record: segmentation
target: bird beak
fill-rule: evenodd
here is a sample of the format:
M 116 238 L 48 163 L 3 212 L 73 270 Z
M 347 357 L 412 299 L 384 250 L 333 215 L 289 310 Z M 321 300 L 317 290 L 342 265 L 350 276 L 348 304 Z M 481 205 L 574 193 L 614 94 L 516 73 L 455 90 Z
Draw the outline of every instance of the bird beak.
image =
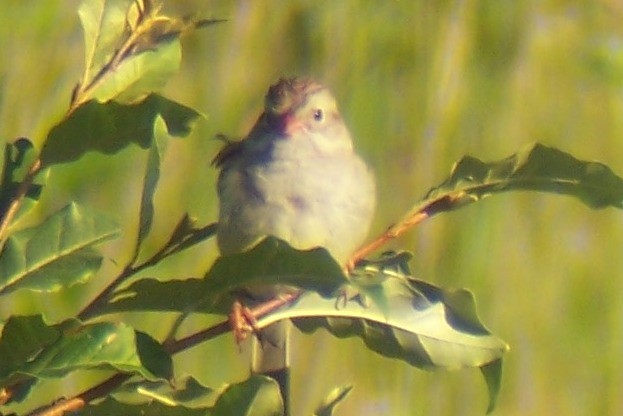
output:
M 279 125 L 279 129 L 284 136 L 291 137 L 297 133 L 302 129 L 303 129 L 304 125 L 296 116 L 290 113 L 286 113 L 281 117 Z

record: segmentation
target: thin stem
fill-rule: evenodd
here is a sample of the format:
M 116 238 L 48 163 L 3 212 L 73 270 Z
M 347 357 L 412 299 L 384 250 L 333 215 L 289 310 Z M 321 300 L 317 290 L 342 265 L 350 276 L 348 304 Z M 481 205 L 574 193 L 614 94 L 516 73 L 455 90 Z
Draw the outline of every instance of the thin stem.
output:
M 6 234 L 9 226 L 20 207 L 23 200 L 30 188 L 35 177 L 41 168 L 41 160 L 37 159 L 30 168 L 24 179 L 19 186 L 16 193 L 3 216 L 0 225 L 0 253 L 2 250 L 7 238 Z
M 110 298 L 114 291 L 130 277 L 148 268 L 156 265 L 161 261 L 170 256 L 186 249 L 208 237 L 214 234 L 216 227 L 216 223 L 212 223 L 202 228 L 195 229 L 181 237 L 173 235 L 169 241 L 157 252 L 149 259 L 139 265 L 129 265 L 125 267 L 123 271 L 78 314 L 78 319 L 82 320 L 86 320 L 92 317 L 96 314 L 98 308 L 104 305 Z
M 423 210 L 414 213 L 398 223 L 390 227 L 383 233 L 369 243 L 363 246 L 354 253 L 349 260 L 346 266 L 347 270 L 353 270 L 356 263 L 368 256 L 390 241 L 400 236 L 409 229 L 430 217 L 429 213 Z

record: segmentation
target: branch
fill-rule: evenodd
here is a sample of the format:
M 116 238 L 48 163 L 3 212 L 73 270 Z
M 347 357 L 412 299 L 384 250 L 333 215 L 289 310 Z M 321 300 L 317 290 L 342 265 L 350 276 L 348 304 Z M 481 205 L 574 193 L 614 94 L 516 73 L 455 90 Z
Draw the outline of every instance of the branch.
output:
M 70 399 L 64 399 L 59 401 L 48 407 L 38 409 L 28 414 L 28 416 L 61 416 L 68 412 L 74 412 L 85 407 L 88 403 L 108 395 L 126 381 L 133 376 L 132 374 L 122 373 L 117 373 L 99 384 Z M 169 343 L 164 345 L 165 351 L 172 355 L 176 354 L 195 346 L 203 342 L 217 337 L 231 330 L 230 321 L 225 320 L 206 329 L 191 335 Z M 296 300 L 301 295 L 301 291 L 288 294 L 261 304 L 249 310 L 253 317 L 257 319 L 279 308 Z
M 100 306 L 106 303 L 117 288 L 130 277 L 148 268 L 156 265 L 167 257 L 182 251 L 196 244 L 213 235 L 216 231 L 216 223 L 212 223 L 202 228 L 190 230 L 187 234 L 179 235 L 178 230 L 174 230 L 173 234 L 167 243 L 156 253 L 149 259 L 139 265 L 127 265 L 122 272 L 77 315 L 78 319 L 82 320 L 86 320 L 94 316 Z
M 400 236 L 413 227 L 419 224 L 429 218 L 441 212 L 448 211 L 456 208 L 457 201 L 464 196 L 462 192 L 458 191 L 455 193 L 442 195 L 438 198 L 432 200 L 415 210 L 409 212 L 397 223 L 391 226 L 383 233 L 369 243 L 358 249 L 351 257 L 347 263 L 346 268 L 347 271 L 352 271 L 357 263 L 390 241 Z

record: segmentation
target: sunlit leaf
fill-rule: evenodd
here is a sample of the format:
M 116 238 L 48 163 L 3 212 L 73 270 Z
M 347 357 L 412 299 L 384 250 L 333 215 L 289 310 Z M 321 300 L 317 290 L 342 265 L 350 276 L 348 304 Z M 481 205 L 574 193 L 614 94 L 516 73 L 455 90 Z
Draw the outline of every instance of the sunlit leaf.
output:
M 76 321 L 68 321 L 61 324 L 49 326 L 42 324 L 38 317 L 23 317 L 21 321 L 21 333 L 44 330 L 46 334 L 44 338 L 37 336 L 34 340 L 38 350 L 29 356 L 21 356 L 2 367 L 0 377 L 3 381 L 2 385 L 12 382 L 20 375 L 39 378 L 61 378 L 78 369 L 97 368 L 115 369 L 124 372 L 136 372 L 149 379 L 169 379 L 172 375 L 172 364 L 170 358 L 157 342 L 147 335 L 137 331 L 123 323 L 102 322 L 91 324 L 81 324 Z M 14 336 L 15 330 L 4 332 L 0 342 L 0 349 L 4 351 L 23 348 L 18 337 Z
M 240 383 L 230 385 L 226 387 L 213 408 L 214 416 L 229 415 L 239 414 L 249 416 L 279 416 L 283 415 L 283 402 L 278 385 L 273 379 L 258 375 L 254 375 L 245 381 Z
M 126 14 L 133 0 L 83 0 L 78 10 L 84 33 L 85 51 L 85 74 L 83 78 L 83 83 L 89 83 L 103 66 L 112 58 L 116 51 L 120 48 L 126 34 Z
M 489 333 L 480 323 L 471 322 L 472 314 L 463 314 L 445 303 L 447 295 L 440 299 L 429 298 L 417 289 L 427 290 L 428 284 L 420 285 L 419 280 L 407 284 L 397 279 L 392 278 L 383 283 L 383 288 L 388 294 L 389 299 L 393 302 L 389 314 L 382 311 L 372 303 L 365 305 L 358 299 L 345 300 L 325 298 L 313 293 L 307 293 L 291 306 L 284 306 L 279 310 L 258 320 L 258 327 L 262 328 L 280 319 L 291 318 L 297 326 L 307 332 L 323 327 L 339 337 L 360 336 L 369 348 L 387 357 L 399 358 L 414 366 L 425 369 L 441 368 L 456 369 L 467 367 L 478 367 L 500 358 L 509 349 L 503 341 Z M 462 290 L 448 292 L 450 296 L 455 296 L 457 292 L 470 297 L 469 292 Z
M 45 166 L 76 160 L 89 151 L 95 151 L 107 154 L 113 154 L 133 143 L 143 148 L 147 148 L 151 146 L 154 139 L 154 122 L 159 115 L 165 121 L 168 133 L 173 136 L 182 137 L 189 134 L 193 123 L 200 115 L 196 111 L 158 95 L 151 95 L 140 103 L 125 105 L 114 102 L 109 102 L 104 104 L 93 101 L 85 103 L 59 124 L 52 129 L 42 150 L 41 157 L 42 161 Z
M 35 227 L 17 232 L 8 239 L 4 249 L 0 255 L 0 293 L 4 294 L 20 289 L 26 289 L 45 292 L 52 292 L 85 281 L 98 270 L 103 257 L 94 250 L 93 246 L 113 237 L 119 232 L 119 227 L 105 217 L 91 212 L 72 202 L 63 209 L 52 215 L 41 224 Z
M 73 320 L 54 325 L 47 325 L 40 316 L 12 317 L 4 327 L 0 341 L 0 352 L 10 356 L 12 360 L 2 360 L 0 366 L 0 387 L 28 382 L 33 380 L 63 378 L 68 374 L 80 369 L 114 369 L 121 372 L 136 373 L 148 379 L 170 379 L 172 375 L 172 363 L 170 357 L 158 343 L 146 334 L 137 331 L 123 323 L 102 322 L 91 324 L 83 324 Z
M 143 183 L 143 188 L 141 198 L 141 205 L 139 217 L 139 230 L 138 235 L 137 250 L 151 229 L 154 213 L 154 208 L 153 199 L 158 181 L 160 177 L 160 165 L 162 156 L 166 149 L 168 138 L 165 121 L 158 115 L 154 125 L 154 137 L 149 152 Z
M 85 74 L 77 92 L 81 101 L 95 99 L 101 102 L 112 100 L 125 103 L 134 102 L 151 93 L 158 92 L 166 83 L 171 76 L 178 71 L 181 58 L 181 47 L 178 37 L 187 26 L 184 19 L 170 17 L 159 14 L 160 7 L 140 7 L 149 3 L 126 0 L 87 0 L 82 5 L 79 11 L 84 31 L 85 41 Z
M 156 49 L 147 49 L 137 54 L 133 54 L 124 59 L 115 70 L 108 73 L 102 78 L 102 82 L 98 84 L 90 96 L 101 102 L 112 100 L 123 103 L 131 103 L 149 94 L 160 91 L 173 74 L 178 71 L 181 58 L 181 47 L 179 41 L 175 39 L 160 43 Z
M 310 332 L 323 327 L 337 337 L 360 337 L 369 349 L 389 358 L 398 358 L 416 367 L 424 369 L 457 369 L 467 367 L 481 367 L 490 392 L 490 408 L 494 405 L 499 389 L 501 373 L 489 370 L 486 366 L 501 359 L 508 348 L 507 344 L 490 333 L 478 318 L 473 295 L 466 290 L 446 290 L 408 276 L 401 276 L 396 273 L 377 269 L 368 277 L 361 273 L 351 278 L 355 280 L 371 279 L 365 285 L 377 285 L 385 300 L 380 304 L 374 299 L 368 299 L 365 294 L 350 296 L 345 295 L 329 298 L 310 292 L 303 295 L 294 303 L 283 306 L 259 319 L 257 325 L 260 329 L 283 319 L 291 319 L 297 327 L 305 332 Z M 387 274 L 384 279 L 379 279 L 379 274 Z M 343 294 L 348 294 L 349 290 L 345 289 Z
M 219 391 L 206 386 L 193 377 L 186 376 L 172 381 L 156 380 L 158 381 L 140 380 L 127 382 L 113 392 L 112 396 L 119 402 L 138 403 L 142 397 L 146 401 L 157 401 L 166 405 L 171 406 L 191 408 L 198 408 L 211 406 L 220 393 Z
M 412 211 L 407 218 L 418 212 L 426 212 L 429 216 L 440 212 L 452 210 L 494 194 L 511 191 L 535 191 L 569 195 L 577 198 L 591 208 L 604 208 L 610 206 L 623 209 L 623 179 L 613 173 L 609 167 L 598 162 L 580 160 L 563 151 L 540 144 L 534 144 L 501 161 L 485 162 L 470 156 L 465 157 L 455 164 L 450 176 L 440 185 L 430 190 L 424 199 Z

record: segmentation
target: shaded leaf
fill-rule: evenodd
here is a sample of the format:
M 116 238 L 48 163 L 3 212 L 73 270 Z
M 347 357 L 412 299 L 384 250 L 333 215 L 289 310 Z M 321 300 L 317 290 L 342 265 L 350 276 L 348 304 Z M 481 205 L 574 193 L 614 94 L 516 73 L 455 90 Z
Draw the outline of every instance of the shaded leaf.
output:
M 20 185 L 23 181 L 28 171 L 35 162 L 37 158 L 37 153 L 32 142 L 25 138 L 19 138 L 14 142 L 5 144 L 2 174 L 0 178 L 0 213 L 4 213 L 13 199 Z M 44 184 L 46 183 L 49 171 L 45 170 L 39 172 L 35 177 L 27 192 L 18 212 L 13 219 L 14 222 L 31 209 L 39 198 Z
M 205 279 L 191 278 L 184 280 L 172 280 L 164 282 L 147 278 L 136 281 L 126 288 L 119 290 L 108 304 L 98 311 L 98 315 L 118 312 L 141 311 L 168 311 L 185 312 L 201 310 L 205 303 L 201 303 L 208 295 Z M 193 306 L 199 308 L 194 310 Z
M 9 238 L 0 256 L 0 293 L 4 294 L 20 289 L 26 289 L 45 292 L 52 292 L 84 281 L 93 275 L 100 266 L 103 257 L 93 250 L 93 246 L 118 235 L 119 229 L 113 222 L 102 216 L 94 214 L 74 203 L 71 203 L 45 220 L 41 225 L 17 232 Z
M 78 159 L 89 151 L 95 151 L 107 154 L 113 154 L 133 143 L 143 148 L 147 148 L 151 146 L 154 139 L 154 122 L 159 115 L 165 121 L 168 133 L 173 136 L 181 137 L 189 134 L 193 123 L 200 115 L 196 111 L 158 95 L 151 95 L 140 103 L 125 105 L 114 102 L 109 102 L 104 104 L 94 101 L 90 101 L 82 105 L 67 118 L 53 128 L 50 132 L 41 153 L 41 159 L 44 166 L 73 161 Z
M 24 399 L 36 381 L 15 373 L 20 366 L 34 356 L 39 351 L 57 341 L 60 335 L 59 331 L 45 323 L 41 315 L 34 315 L 30 316 L 11 316 L 4 325 L 0 337 L 0 364 L 0 385 L 19 385 L 18 389 L 12 388 L 11 401 L 20 401 Z
M 126 403 L 120 402 L 113 398 L 107 398 L 99 403 L 87 406 L 79 411 L 72 413 L 74 415 L 97 416 L 124 415 L 122 416 L 210 416 L 211 414 L 208 409 L 192 409 L 169 405 L 158 401 L 153 401 L 139 404 L 131 403 Z
M 3 187 L 13 183 L 20 183 L 24 178 L 28 170 L 35 161 L 37 157 L 37 153 L 32 142 L 26 138 L 20 138 L 12 142 L 5 145 L 4 159 L 2 175 L 2 183 Z M 35 197 L 31 193 L 30 197 Z
M 480 369 L 487 384 L 489 396 L 489 403 L 487 409 L 487 414 L 491 413 L 495 408 L 501 387 L 502 369 L 502 360 L 498 359 L 480 367 Z
M 209 290 L 216 295 L 230 292 L 245 287 L 272 285 L 290 285 L 320 292 L 324 294 L 330 294 L 347 281 L 346 277 L 340 266 L 324 248 L 316 248 L 308 250 L 297 250 L 293 248 L 285 241 L 272 237 L 267 237 L 249 251 L 219 257 L 206 275 L 206 280 Z
M 92 416 L 117 414 L 142 416 L 147 415 L 217 416 L 224 415 L 266 416 L 283 414 L 283 405 L 278 386 L 271 378 L 257 375 L 252 377 L 245 381 L 225 386 L 218 391 L 214 391 L 201 385 L 192 378 L 180 389 L 173 390 L 170 385 L 150 383 L 153 388 L 145 387 L 146 383 L 130 383 L 120 389 L 128 392 L 132 389 L 144 396 L 144 402 L 135 394 L 128 398 L 129 404 L 124 402 L 125 393 L 114 393 L 113 398 L 109 398 L 98 404 L 89 406 L 77 413 Z M 188 400 L 180 400 L 180 395 L 189 394 L 195 400 L 199 399 L 202 403 L 209 397 L 214 404 L 213 407 L 202 406 L 194 407 L 187 406 Z
M 292 248 L 284 241 L 269 237 L 247 252 L 218 258 L 204 279 L 193 278 L 163 282 L 153 279 L 142 279 L 116 292 L 111 301 L 99 313 L 108 313 L 130 311 L 173 311 L 182 312 L 199 311 L 207 313 L 229 314 L 232 299 L 228 296 L 241 288 L 256 285 L 266 285 L 285 284 L 319 291 L 324 295 L 333 292 L 347 281 L 341 269 L 325 249 L 301 251 Z
M 173 375 L 173 364 L 170 355 L 164 349 L 159 342 L 146 333 L 139 331 L 135 331 L 135 344 L 136 354 L 140 360 L 141 367 L 145 369 L 148 373 L 140 372 L 149 379 L 159 378 L 169 380 Z M 111 364 L 116 367 L 116 364 Z
M 274 380 L 268 377 L 258 375 L 254 375 L 243 382 L 227 386 L 215 404 L 213 410 L 215 416 L 225 415 L 266 416 L 282 416 L 284 411 L 282 399 L 278 385 Z
M 343 401 L 353 388 L 352 385 L 347 385 L 334 388 L 319 407 L 318 407 L 314 413 L 315 416 L 332 416 L 334 412 L 336 406 Z

